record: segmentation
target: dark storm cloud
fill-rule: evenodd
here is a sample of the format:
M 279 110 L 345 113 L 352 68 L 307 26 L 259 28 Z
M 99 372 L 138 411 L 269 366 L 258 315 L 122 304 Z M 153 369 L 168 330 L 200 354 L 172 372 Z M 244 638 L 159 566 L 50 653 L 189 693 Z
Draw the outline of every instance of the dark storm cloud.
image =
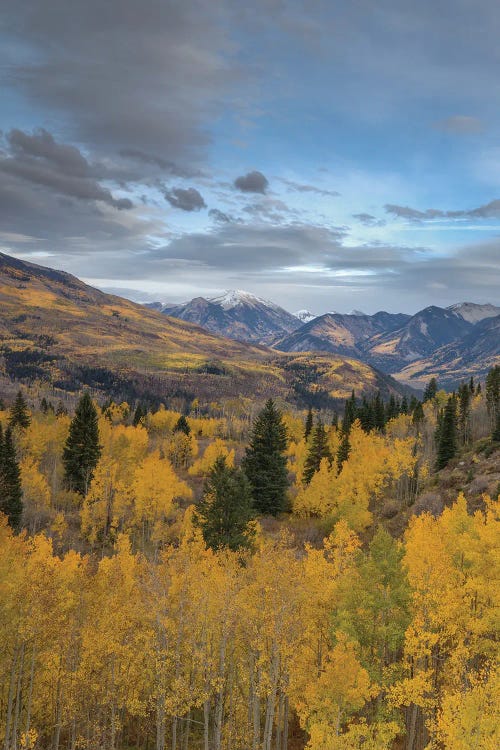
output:
M 278 178 L 280 182 L 287 186 L 291 190 L 295 192 L 306 193 L 314 193 L 322 196 L 329 197 L 336 197 L 340 196 L 340 193 L 336 191 L 323 189 L 313 185 L 309 184 L 299 183 L 288 179 L 282 178 Z
M 432 208 L 422 211 L 407 206 L 403 206 L 392 204 L 386 204 L 385 207 L 386 212 L 400 218 L 404 218 L 414 222 L 429 221 L 440 219 L 469 219 L 500 218 L 500 199 L 497 199 L 473 209 L 463 210 L 444 210 Z
M 31 101 L 49 109 L 52 117 L 58 114 L 73 137 L 104 153 L 125 149 L 150 154 L 158 154 L 168 163 L 196 162 L 208 140 L 203 122 L 215 112 L 216 103 L 235 79 L 235 67 L 230 64 L 231 49 L 226 26 L 223 21 L 224 0 L 214 0 L 208 4 L 200 0 L 181 3 L 170 0 L 109 0 L 89 0 L 69 4 L 66 0 L 38 0 L 34 3 L 5 0 L 2 4 L 2 19 L 13 43 L 18 42 L 20 54 L 3 69 L 4 82 L 27 95 Z
M 265 194 L 269 184 L 268 179 L 259 171 L 255 170 L 236 178 L 233 185 L 240 191 L 248 193 L 256 193 Z
M 187 212 L 198 211 L 206 207 L 205 201 L 199 191 L 191 187 L 189 188 L 173 188 L 172 190 L 163 192 L 165 199 L 174 207 Z
M 61 195 L 87 201 L 99 201 L 118 209 L 130 209 L 134 204 L 127 198 L 115 199 L 109 189 L 100 184 L 92 175 L 92 167 L 76 147 L 66 144 L 58 143 L 51 134 L 42 129 L 29 134 L 15 128 L 6 135 L 7 150 L 0 157 L 0 172 L 32 184 L 46 187 Z

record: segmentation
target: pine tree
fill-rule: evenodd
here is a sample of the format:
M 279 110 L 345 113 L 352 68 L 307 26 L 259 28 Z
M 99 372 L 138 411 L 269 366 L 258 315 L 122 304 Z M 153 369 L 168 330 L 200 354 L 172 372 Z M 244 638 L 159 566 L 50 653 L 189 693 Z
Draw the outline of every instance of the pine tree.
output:
M 178 432 L 182 432 L 186 435 L 189 435 L 191 431 L 190 427 L 186 418 L 184 415 L 181 415 L 177 421 L 173 429 L 174 433 Z
M 357 417 L 358 413 L 356 401 L 355 391 L 353 389 L 350 399 L 347 400 L 345 404 L 344 416 L 342 422 L 342 433 L 349 433 L 351 427 Z
M 308 485 L 314 474 L 319 470 L 322 459 L 326 458 L 331 461 L 332 457 L 328 442 L 328 437 L 323 424 L 319 419 L 312 433 L 311 444 L 305 461 L 303 475 L 303 482 Z
M 374 402 L 373 408 L 375 428 L 379 430 L 380 432 L 384 432 L 385 428 L 385 409 L 383 401 L 380 392 L 377 392 Z
M 456 397 L 450 396 L 443 412 L 438 422 L 438 427 L 436 431 L 437 454 L 436 463 L 436 469 L 440 470 L 444 468 L 452 458 L 456 455 L 458 441 Z
M 336 457 L 338 474 L 340 474 L 344 463 L 348 458 L 351 450 L 349 438 L 349 433 L 344 433 L 338 448 Z
M 28 410 L 26 401 L 21 390 L 19 390 L 13 405 L 11 408 L 10 413 L 9 426 L 13 428 L 17 426 L 23 429 L 29 427 L 31 420 Z
M 251 485 L 255 509 L 260 513 L 276 515 L 286 510 L 286 493 L 288 481 L 287 470 L 287 462 L 285 454 L 288 442 L 286 428 L 283 422 L 281 413 L 270 398 L 255 420 L 250 443 L 247 449 L 242 463 L 242 467 Z
M 471 415 L 470 411 L 471 395 L 470 386 L 465 383 L 460 385 L 458 393 L 459 403 L 459 412 L 458 421 L 461 443 L 464 445 L 468 444 L 470 439 Z
M 238 468 L 228 467 L 225 456 L 220 456 L 216 460 L 209 473 L 205 483 L 202 499 L 196 509 L 194 521 L 201 529 L 206 546 L 214 550 L 226 548 L 234 551 L 251 546 L 255 532 L 250 523 L 254 514 L 251 487 L 246 475 Z
M 66 484 L 71 489 L 83 495 L 87 493 L 90 484 L 101 453 L 101 448 L 99 441 L 98 416 L 89 393 L 85 392 L 81 398 L 75 411 L 75 415 L 70 425 L 69 433 L 63 453 L 63 460 Z
M 434 376 L 433 378 L 431 378 L 424 391 L 423 400 L 424 403 L 435 398 L 438 390 L 438 385 L 437 380 Z
M 412 423 L 417 429 L 417 436 L 420 432 L 420 428 L 425 418 L 422 402 L 417 401 L 413 409 L 412 416 Z
M 313 414 L 312 409 L 310 406 L 308 412 L 306 419 L 304 432 L 304 436 L 305 440 L 307 440 L 312 430 L 313 426 Z
M 0 432 L 0 511 L 5 514 L 11 527 L 15 529 L 20 528 L 23 509 L 21 481 L 19 466 L 13 441 L 12 432 L 9 425 L 4 435 Z
M 406 395 L 404 395 L 402 401 L 401 400 L 400 412 L 405 415 L 408 414 L 409 410 L 408 400 Z
M 145 406 L 140 402 L 139 402 L 136 407 L 133 418 L 133 425 L 138 426 L 143 418 L 147 416 L 147 410 Z

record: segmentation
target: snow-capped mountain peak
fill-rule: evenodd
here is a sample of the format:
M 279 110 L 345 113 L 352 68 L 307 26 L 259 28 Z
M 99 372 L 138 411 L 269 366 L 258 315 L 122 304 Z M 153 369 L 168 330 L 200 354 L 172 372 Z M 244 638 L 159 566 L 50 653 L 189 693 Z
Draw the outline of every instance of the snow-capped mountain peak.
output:
M 459 303 L 449 306 L 448 309 L 459 315 L 468 322 L 475 324 L 487 318 L 491 318 L 500 315 L 500 307 L 493 305 L 489 303 L 485 304 L 480 304 L 468 302 Z
M 315 319 L 317 316 L 313 315 L 309 310 L 305 309 L 301 309 L 293 313 L 294 316 L 300 320 L 304 324 L 309 322 Z
M 259 297 L 249 292 L 242 290 L 226 290 L 222 295 L 208 299 L 208 301 L 212 303 L 220 305 L 226 311 L 245 304 L 250 305 L 261 304 L 272 309 L 276 309 L 277 305 L 269 301 Z

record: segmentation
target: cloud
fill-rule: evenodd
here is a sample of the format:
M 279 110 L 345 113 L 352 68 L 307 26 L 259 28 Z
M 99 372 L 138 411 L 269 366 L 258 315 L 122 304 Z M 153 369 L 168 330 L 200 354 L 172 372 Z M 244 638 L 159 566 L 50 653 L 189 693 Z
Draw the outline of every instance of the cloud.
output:
M 255 170 L 236 178 L 233 185 L 242 192 L 251 193 L 258 193 L 265 194 L 269 184 L 268 179 L 259 171 Z
M 215 221 L 222 224 L 227 223 L 231 223 L 232 219 L 229 215 L 222 211 L 216 208 L 213 208 L 208 211 L 210 217 Z
M 206 207 L 205 201 L 199 191 L 191 187 L 186 189 L 182 188 L 173 188 L 172 190 L 163 192 L 165 199 L 174 207 L 188 212 L 197 211 Z
M 444 210 L 432 208 L 423 211 L 406 206 L 402 206 L 393 204 L 386 204 L 385 207 L 386 212 L 400 218 L 404 218 L 414 222 L 429 221 L 443 219 L 453 220 L 454 219 L 469 219 L 500 218 L 500 199 L 496 199 L 488 203 L 472 209 L 462 210 Z
M 61 195 L 81 200 L 102 202 L 119 210 L 132 208 L 132 201 L 127 198 L 115 199 L 109 189 L 100 184 L 92 175 L 92 166 L 75 146 L 58 143 L 50 133 L 42 129 L 38 130 L 31 134 L 15 129 L 6 134 L 7 151 L 0 158 L 0 172 L 33 184 L 46 187 Z
M 384 220 L 378 219 L 374 216 L 370 214 L 366 213 L 358 213 L 351 216 L 366 227 L 378 227 L 385 226 L 386 222 Z
M 204 173 L 200 170 L 183 167 L 171 161 L 165 159 L 157 155 L 144 152 L 138 149 L 129 148 L 120 150 L 120 155 L 126 158 L 132 159 L 144 165 L 156 166 L 163 171 L 178 177 L 187 178 L 199 176 L 203 176 Z
M 336 197 L 340 196 L 340 193 L 336 191 L 323 189 L 313 185 L 296 182 L 288 179 L 282 178 L 278 178 L 280 182 L 284 184 L 291 190 L 295 192 L 306 193 L 313 193 L 327 197 Z
M 215 0 L 207 5 L 200 0 L 178 3 L 167 0 L 143 0 L 139 13 L 136 0 L 106 0 L 104 9 L 102 0 L 93 0 L 72 4 L 56 0 L 39 0 L 35 3 L 20 3 L 16 0 L 5 0 L 2 4 L 2 20 L 9 33 L 10 48 L 18 52 L 8 59 L 7 76 L 2 83 L 15 89 L 17 95 L 24 95 L 33 107 L 40 106 L 54 119 L 64 124 L 65 131 L 73 139 L 91 145 L 94 150 L 104 154 L 125 150 L 160 155 L 161 160 L 191 167 L 200 161 L 210 140 L 206 127 L 207 119 L 217 116 L 220 98 L 228 94 L 238 77 L 235 66 L 231 64 L 231 38 L 222 14 L 227 10 L 225 0 Z
M 480 133 L 484 130 L 484 124 L 480 119 L 472 116 L 460 115 L 454 115 L 434 123 L 435 128 L 444 132 L 460 135 L 468 135 Z

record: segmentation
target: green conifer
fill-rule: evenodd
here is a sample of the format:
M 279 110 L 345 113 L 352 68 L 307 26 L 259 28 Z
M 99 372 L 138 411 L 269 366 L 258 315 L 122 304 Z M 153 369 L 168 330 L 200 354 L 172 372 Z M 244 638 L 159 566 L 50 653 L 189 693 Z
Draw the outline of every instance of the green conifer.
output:
M 438 426 L 436 432 L 437 456 L 436 461 L 436 469 L 440 470 L 444 468 L 452 458 L 456 455 L 458 442 L 457 417 L 456 397 L 452 395 L 448 399 L 447 403 L 438 422 Z
M 13 428 L 17 426 L 25 430 L 30 425 L 31 421 L 26 401 L 21 390 L 19 390 L 10 411 L 9 426 Z
M 185 416 L 181 415 L 177 421 L 173 429 L 173 432 L 182 432 L 186 435 L 190 435 L 191 429 Z
M 343 465 L 348 458 L 351 450 L 349 438 L 349 433 L 344 433 L 338 448 L 336 458 L 338 475 L 342 471 Z
M 252 493 L 250 484 L 244 472 L 239 469 L 227 466 L 225 457 L 219 457 L 210 470 L 205 483 L 202 499 L 198 505 L 194 517 L 194 522 L 201 529 L 206 546 L 214 550 L 226 548 L 235 551 L 239 549 L 251 547 L 255 531 L 250 523 L 254 515 Z
M 438 385 L 436 377 L 432 377 L 426 387 L 424 391 L 423 400 L 424 403 L 435 398 L 438 390 Z
M 322 459 L 326 458 L 331 462 L 332 456 L 328 442 L 328 436 L 321 420 L 318 420 L 316 425 L 312 433 L 311 443 L 309 447 L 307 456 L 304 465 L 303 478 L 304 484 L 309 484 L 314 474 L 319 470 Z
M 273 400 L 269 399 L 264 408 L 257 417 L 254 423 L 251 439 L 242 463 L 242 467 L 251 485 L 255 511 L 264 514 L 277 515 L 286 510 L 287 505 L 286 494 L 288 482 L 287 461 L 285 454 L 288 442 L 286 428 L 283 422 L 281 413 L 276 407 Z
M 306 441 L 308 439 L 313 427 L 313 414 L 312 409 L 310 406 L 309 408 L 305 422 L 304 437 Z
M 16 530 L 20 528 L 23 510 L 21 480 L 19 466 L 16 455 L 11 428 L 9 426 L 5 432 L 5 435 L 0 435 L 0 511 L 5 514 L 11 527 Z
M 89 393 L 85 392 L 82 396 L 75 411 L 75 415 L 70 425 L 69 433 L 63 453 L 63 461 L 65 472 L 65 480 L 68 488 L 73 490 L 84 496 L 87 492 L 101 453 L 101 447 L 99 443 L 98 415 Z

